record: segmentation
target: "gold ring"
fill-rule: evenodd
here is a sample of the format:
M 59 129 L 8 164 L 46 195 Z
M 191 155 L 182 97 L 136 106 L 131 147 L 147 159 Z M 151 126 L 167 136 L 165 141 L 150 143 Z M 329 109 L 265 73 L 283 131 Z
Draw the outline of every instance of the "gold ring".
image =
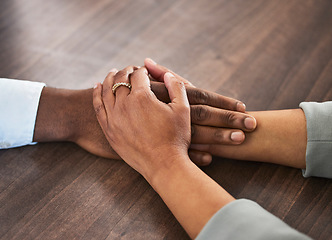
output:
M 113 94 L 115 94 L 117 88 L 121 86 L 125 86 L 126 87 L 130 90 L 132 86 L 131 85 L 130 83 L 120 82 L 118 83 L 117 83 L 113 85 L 112 90 Z

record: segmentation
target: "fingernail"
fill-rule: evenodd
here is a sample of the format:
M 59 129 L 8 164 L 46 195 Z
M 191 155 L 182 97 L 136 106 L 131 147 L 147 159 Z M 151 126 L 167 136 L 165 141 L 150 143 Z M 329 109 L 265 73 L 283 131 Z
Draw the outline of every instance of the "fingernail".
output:
M 95 84 L 93 88 L 96 89 L 98 87 L 98 83 L 96 84 Z
M 166 74 L 165 72 L 164 78 L 168 78 L 168 79 L 176 77 L 172 74 L 173 73 L 168 72 Z
M 242 142 L 244 138 L 244 134 L 241 132 L 235 132 L 231 133 L 231 140 L 235 142 Z
M 115 68 L 112 69 L 108 72 L 113 72 L 111 73 L 117 72 L 117 69 Z
M 248 117 L 246 119 L 245 117 L 244 124 L 246 128 L 251 130 L 255 128 L 256 126 L 256 120 L 254 118 Z
M 212 156 L 208 154 L 204 154 L 206 155 L 203 155 L 202 160 L 203 163 L 210 163 L 212 160 Z
M 244 103 L 238 102 L 237 105 L 237 110 L 241 112 L 245 112 L 246 110 L 246 105 Z
M 147 60 L 150 64 L 155 65 L 156 65 L 156 62 L 151 59 L 152 58 L 147 58 Z

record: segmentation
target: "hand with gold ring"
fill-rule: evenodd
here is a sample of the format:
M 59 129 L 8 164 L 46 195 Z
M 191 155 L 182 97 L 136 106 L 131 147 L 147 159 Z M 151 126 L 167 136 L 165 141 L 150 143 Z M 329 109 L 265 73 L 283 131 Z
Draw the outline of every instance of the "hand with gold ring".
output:
M 159 194 L 191 238 L 195 238 L 206 223 L 220 208 L 234 200 L 231 196 L 194 164 L 189 160 L 188 149 L 190 142 L 190 108 L 184 84 L 173 76 L 170 72 L 165 74 L 164 80 L 171 102 L 167 104 L 159 100 L 151 90 L 149 77 L 146 68 L 134 69 L 130 67 L 118 72 L 111 72 L 102 85 L 98 84 L 93 93 L 93 102 L 100 125 L 108 141 L 113 148 L 125 162 L 141 174 Z M 115 96 L 110 90 L 117 83 L 127 83 L 132 85 L 131 91 L 128 87 L 118 87 Z
M 162 163 L 156 164 L 156 160 L 160 154 L 173 154 L 171 155 L 187 154 L 188 149 L 190 142 L 190 109 L 183 82 L 176 81 L 174 77 L 165 82 L 166 86 L 172 85 L 174 89 L 168 89 L 172 102 L 168 104 L 162 102 L 158 100 L 150 88 L 150 81 L 146 68 L 135 69 L 134 67 L 128 67 L 118 72 L 111 72 L 102 85 L 98 85 L 94 92 L 94 104 L 98 120 L 108 141 L 112 147 L 126 162 L 143 175 L 149 174 L 147 171 Z M 112 94 L 109 89 L 116 89 L 116 95 Z M 152 168 L 146 169 L 143 163 L 147 163 Z M 131 90 L 126 86 L 131 84 Z
M 241 101 L 227 97 L 218 94 L 194 87 L 189 81 L 172 72 L 176 79 L 184 83 L 186 87 L 187 95 L 191 107 L 192 139 L 192 143 L 205 144 L 217 144 L 236 145 L 241 144 L 244 140 L 244 135 L 243 131 L 253 131 L 256 126 L 255 119 L 247 113 L 244 113 L 245 109 L 244 105 Z M 166 103 L 170 101 L 167 90 L 163 82 L 165 73 L 171 70 L 163 66 L 156 64 L 152 60 L 146 59 L 145 64 L 150 76 L 154 79 L 159 80 L 150 82 L 152 90 L 158 99 Z M 198 151 L 199 150 L 189 149 L 189 155 L 192 161 L 201 166 L 208 165 L 212 161 L 212 157 L 210 153 Z M 116 86 L 116 91 L 125 85 L 115 85 L 104 87 L 103 91 L 107 92 L 108 90 L 113 92 Z M 139 67 L 130 66 L 120 72 L 120 74 L 128 74 Z M 233 139 L 233 135 L 239 136 L 239 139 Z M 116 68 L 109 74 L 112 75 L 115 70 L 116 73 Z M 247 124 L 248 122 L 253 124 L 249 126 Z

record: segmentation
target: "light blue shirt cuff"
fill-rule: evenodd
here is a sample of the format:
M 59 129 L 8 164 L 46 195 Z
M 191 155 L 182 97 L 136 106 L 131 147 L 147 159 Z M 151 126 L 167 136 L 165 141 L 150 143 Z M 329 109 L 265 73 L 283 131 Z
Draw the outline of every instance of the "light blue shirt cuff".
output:
M 228 204 L 219 210 L 207 223 L 197 237 L 196 240 L 220 240 L 224 239 L 241 240 L 246 240 L 250 239 L 255 240 L 278 240 L 282 239 L 287 240 L 297 240 L 310 239 L 310 238 L 290 227 L 285 223 L 264 209 L 256 203 L 252 201 L 244 199 L 239 199 Z
M 303 172 L 303 176 L 306 177 L 314 176 L 319 177 L 332 178 L 332 101 L 322 103 L 312 102 L 302 102 L 300 105 L 305 114 L 307 127 L 307 138 L 306 161 L 306 168 Z
M 0 149 L 12 148 L 30 144 L 33 144 L 33 138 L 35 123 L 40 97 L 42 90 L 45 85 L 44 83 L 36 82 L 24 81 L 0 78 L 0 110 L 1 114 L 0 121 Z

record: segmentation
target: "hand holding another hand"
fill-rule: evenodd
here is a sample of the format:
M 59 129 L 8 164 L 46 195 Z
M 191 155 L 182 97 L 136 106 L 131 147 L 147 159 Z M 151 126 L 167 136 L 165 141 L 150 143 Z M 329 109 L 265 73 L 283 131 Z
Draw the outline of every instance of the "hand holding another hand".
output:
M 145 177 L 149 176 L 155 171 L 170 164 L 174 165 L 175 163 L 164 161 L 160 161 L 161 156 L 176 159 L 176 156 L 187 155 L 188 148 L 190 143 L 190 108 L 183 82 L 179 81 L 170 72 L 165 75 L 165 84 L 172 102 L 167 104 L 160 101 L 151 90 L 150 85 L 150 81 L 147 70 L 143 67 L 139 69 L 132 67 L 127 67 L 121 71 L 109 73 L 102 85 L 98 84 L 94 92 L 93 102 L 98 120 L 107 139 L 115 151 L 132 167 Z M 112 86 L 118 82 L 131 83 L 132 89 L 130 90 L 123 86 L 117 88 L 115 96 L 112 92 Z
M 49 141 L 71 141 L 76 143 L 91 153 L 104 157 L 109 158 L 119 159 L 119 157 L 110 146 L 101 129 L 96 118 L 92 102 L 92 89 L 80 90 L 55 89 L 46 87 L 43 91 L 40 102 L 35 131 L 34 141 L 44 142 Z M 251 116 L 245 113 L 245 107 L 240 101 L 211 92 L 202 89 L 196 88 L 187 80 L 172 72 L 176 79 L 184 83 L 190 105 L 192 143 L 205 144 L 216 144 L 237 145 L 243 142 L 244 138 L 244 131 L 250 131 L 254 130 L 256 123 L 255 119 Z M 171 71 L 164 67 L 146 60 L 145 65 L 148 70 L 150 77 L 159 81 L 150 81 L 152 91 L 160 101 L 170 103 L 169 94 L 165 85 L 163 82 L 165 73 Z M 192 161 L 200 166 L 208 165 L 212 159 L 210 153 L 202 152 L 197 150 L 189 149 L 189 155 Z M 233 138 L 234 132 L 237 138 Z
M 192 137 L 191 142 L 199 144 L 232 145 L 239 145 L 244 141 L 245 137 L 244 132 L 250 132 L 254 131 L 257 125 L 255 118 L 245 112 L 246 109 L 245 104 L 238 100 L 223 96 L 219 94 L 194 87 L 192 83 L 165 67 L 156 63 L 150 59 L 145 59 L 144 63 L 151 77 L 156 81 L 163 82 L 165 73 L 170 72 L 174 75 L 176 79 L 184 83 L 186 87 L 187 94 L 191 109 L 191 133 Z M 200 166 L 204 166 L 210 164 L 212 160 L 211 152 L 203 152 L 196 149 L 189 149 L 189 155 L 192 161 Z M 152 81 L 151 86 L 152 91 L 156 94 L 157 98 L 165 102 L 169 102 L 168 94 L 166 88 L 160 83 Z
M 187 95 L 190 104 L 191 122 L 191 127 L 192 143 L 205 144 L 216 144 L 237 145 L 243 143 L 245 136 L 244 131 L 250 132 L 254 130 L 256 126 L 256 119 L 245 113 L 245 106 L 241 101 L 227 97 L 218 94 L 194 87 L 190 82 L 163 66 L 156 64 L 152 60 L 146 59 L 145 64 L 151 78 L 158 81 L 150 81 L 151 89 L 158 99 L 166 103 L 170 102 L 168 91 L 164 83 L 163 84 L 165 72 L 171 72 L 177 80 L 183 82 L 186 87 Z M 74 141 L 84 148 L 91 152 L 104 157 L 120 158 L 109 146 L 99 127 L 94 122 L 92 110 L 88 105 L 87 108 L 81 107 L 78 109 L 85 109 L 83 118 L 78 117 L 86 120 Z M 212 160 L 212 154 L 192 149 L 189 149 L 189 155 L 191 160 L 200 166 L 208 165 Z M 87 122 L 90 127 L 86 127 Z

